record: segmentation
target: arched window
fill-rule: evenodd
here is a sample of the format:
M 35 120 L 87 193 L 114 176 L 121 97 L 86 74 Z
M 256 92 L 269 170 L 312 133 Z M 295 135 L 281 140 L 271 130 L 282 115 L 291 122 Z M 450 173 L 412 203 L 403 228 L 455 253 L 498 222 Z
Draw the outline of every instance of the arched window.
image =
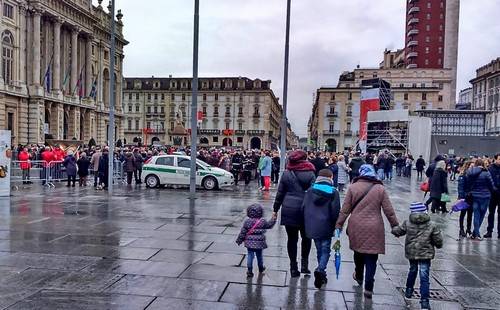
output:
M 2 34 L 2 76 L 6 84 L 10 84 L 13 78 L 13 65 L 14 57 L 13 53 L 14 49 L 14 41 L 11 32 L 6 30 Z

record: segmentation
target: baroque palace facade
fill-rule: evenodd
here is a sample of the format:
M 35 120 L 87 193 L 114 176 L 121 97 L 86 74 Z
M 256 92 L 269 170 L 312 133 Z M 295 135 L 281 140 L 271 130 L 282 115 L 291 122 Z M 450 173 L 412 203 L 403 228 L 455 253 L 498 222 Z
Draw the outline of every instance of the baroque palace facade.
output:
M 104 10 L 101 0 L 96 8 L 90 0 L 1 0 L 1 44 L 2 54 L 0 86 L 0 128 L 11 130 L 13 145 L 32 143 L 43 143 L 47 140 L 60 141 L 79 141 L 86 143 L 93 138 L 99 145 L 107 142 L 109 103 L 109 89 L 110 31 L 111 15 Z M 121 99 L 123 60 L 123 48 L 128 43 L 124 38 L 122 32 L 122 14 L 118 10 L 116 28 L 116 49 L 114 75 L 116 83 L 116 117 L 115 130 L 118 138 L 123 136 Z
M 270 85 L 272 81 L 254 80 L 243 77 L 199 78 L 198 117 L 198 142 L 201 147 L 236 147 L 246 149 L 275 149 L 279 146 L 280 128 L 280 122 L 282 115 L 282 108 Z M 123 93 L 125 117 L 123 123 L 126 144 L 135 144 L 140 142 L 144 144 L 189 145 L 191 106 L 191 78 L 177 78 L 173 77 L 163 78 L 152 77 L 148 78 L 132 78 L 125 78 Z M 295 135 L 289 126 L 287 138 L 290 147 L 295 144 Z

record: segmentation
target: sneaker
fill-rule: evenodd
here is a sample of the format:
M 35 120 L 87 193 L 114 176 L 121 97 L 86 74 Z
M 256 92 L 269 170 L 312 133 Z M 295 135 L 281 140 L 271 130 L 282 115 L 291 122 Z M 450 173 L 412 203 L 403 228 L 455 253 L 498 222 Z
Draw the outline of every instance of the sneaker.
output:
M 421 303 L 421 309 L 426 309 L 430 310 L 431 309 L 430 306 L 429 300 L 422 300 Z
M 372 299 L 373 295 L 373 291 L 365 290 L 364 293 L 365 298 L 370 299 Z
M 462 229 L 460 229 L 459 236 L 461 238 L 466 238 L 467 236 L 466 232 Z
M 469 237 L 472 237 L 472 231 L 468 230 L 466 231 L 467 237 L 471 238 Z
M 252 278 L 254 275 L 252 271 L 247 271 L 247 278 Z
M 405 291 L 405 297 L 409 299 L 410 298 L 412 297 L 414 289 L 410 288 L 406 288 Z
M 323 280 L 323 274 L 321 273 L 322 272 L 316 271 L 314 273 L 314 278 L 315 278 L 314 282 L 314 286 L 318 289 L 320 289 L 324 283 Z
M 492 238 L 492 233 L 491 232 L 487 232 L 483 237 L 484 239 L 488 239 Z
M 357 283 L 360 287 L 363 283 L 363 280 L 360 280 L 356 278 L 356 274 L 354 271 L 353 276 L 353 278 Z
M 300 276 L 300 272 L 296 269 L 291 269 L 290 272 L 292 278 L 298 277 Z
M 479 236 L 476 236 L 472 235 L 471 238 L 472 240 L 481 241 L 484 239 Z

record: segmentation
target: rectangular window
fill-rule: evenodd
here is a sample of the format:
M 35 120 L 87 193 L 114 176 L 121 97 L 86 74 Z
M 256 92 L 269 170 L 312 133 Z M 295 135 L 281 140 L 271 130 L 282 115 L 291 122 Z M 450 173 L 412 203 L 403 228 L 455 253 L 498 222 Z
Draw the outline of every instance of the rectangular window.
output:
M 431 4 L 430 0 L 427 4 L 427 8 L 430 9 L 431 8 Z
M 147 107 L 147 113 L 151 113 L 151 107 Z
M 218 94 L 215 94 L 214 97 L 215 101 L 218 101 Z
M 243 123 L 239 122 L 241 123 L 238 123 L 238 130 L 243 130 Z
M 138 103 L 136 106 L 136 107 L 135 111 L 138 112 L 140 111 L 140 107 Z
M 148 101 L 151 101 L 151 94 L 148 94 L 147 97 Z
M 348 96 L 348 100 L 352 100 L 352 93 L 349 93 Z
M 430 41 L 430 37 L 428 36 L 426 36 L 425 41 L 427 43 L 431 42 Z
M 237 143 L 243 143 L 243 137 L 237 137 Z
M 407 94 L 409 93 L 405 93 L 404 96 L 404 100 L 408 100 L 409 95 Z
M 137 93 L 136 96 L 136 100 L 139 100 L 139 93 Z
M 226 106 L 226 111 L 225 112 L 226 114 L 230 114 L 230 107 L 228 106 Z
M 132 100 L 132 93 L 129 93 L 128 98 L 130 100 Z
M 441 95 L 438 96 L 438 101 L 441 102 L 443 101 L 443 96 Z
M 182 94 L 182 99 L 181 97 L 182 101 L 184 101 L 186 100 L 186 95 L 184 94 Z
M 148 129 L 151 128 L 151 122 L 148 121 L 147 123 L 147 127 Z
M 205 106 L 203 106 L 202 109 L 203 116 L 206 117 L 207 115 L 207 107 Z
M 428 54 L 430 53 L 430 48 L 429 47 L 425 47 L 425 53 Z
M 158 111 L 157 107 L 155 105 L 154 110 L 155 115 Z
M 160 107 L 160 112 L 163 113 L 164 113 L 164 107 Z
M 349 131 L 351 131 L 351 123 L 349 122 L 347 122 L 346 126 L 346 130 Z
M 213 136 L 213 138 L 212 139 L 214 143 L 218 143 L 218 140 L 219 142 L 218 136 Z
M 218 117 L 219 113 L 219 111 L 218 106 L 215 106 L 214 109 L 214 117 Z
M 173 131 L 174 129 L 174 122 L 170 122 L 170 130 Z
M 13 19 L 14 13 L 13 14 L 14 9 L 12 5 L 5 3 L 4 2 L 3 9 L 3 16 L 8 17 L 8 18 Z
M 7 130 L 13 131 L 14 129 L 14 113 L 9 112 L 7 116 Z
M 335 124 L 333 123 L 329 123 L 329 132 L 333 132 L 335 129 Z
M 154 99 L 155 101 L 158 100 L 158 94 L 154 94 Z
M 231 123 L 227 122 L 225 124 L 225 129 L 228 130 L 230 129 L 230 124 Z
M 427 100 L 427 94 L 426 93 L 422 93 L 422 100 Z
M 132 105 L 128 105 L 128 111 L 131 112 L 132 112 Z
M 135 120 L 135 129 L 139 129 L 140 128 L 139 121 L 140 120 Z
M 165 94 L 161 94 L 161 99 L 162 101 L 165 100 Z
M 174 101 L 175 99 L 175 95 L 173 94 L 171 94 L 171 101 Z
M 129 119 L 128 122 L 128 130 L 131 130 L 132 126 L 132 120 Z
M 430 31 L 431 28 L 430 25 L 426 25 L 426 31 Z
M 204 93 L 202 97 L 204 102 L 205 101 L 207 100 L 207 95 L 205 94 Z
M 336 100 L 335 97 L 335 93 L 332 93 L 331 96 L 331 100 Z
M 239 107 L 238 109 L 238 113 L 241 118 L 243 115 L 243 107 Z

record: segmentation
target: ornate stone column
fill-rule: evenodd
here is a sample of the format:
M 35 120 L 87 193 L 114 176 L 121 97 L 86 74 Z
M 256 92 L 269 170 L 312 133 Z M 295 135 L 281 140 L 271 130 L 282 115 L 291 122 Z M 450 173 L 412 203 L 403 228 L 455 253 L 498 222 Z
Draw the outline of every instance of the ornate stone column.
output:
M 59 92 L 61 85 L 60 79 L 61 77 L 61 52 L 60 54 L 61 49 L 60 44 L 61 46 L 61 32 L 62 20 L 59 18 L 54 18 L 54 50 L 53 55 L 54 59 L 53 66 L 53 82 L 52 89 L 57 92 Z
M 26 20 L 27 8 L 25 4 L 21 4 L 19 7 L 19 25 L 21 34 L 21 39 L 19 43 L 19 50 L 20 54 L 19 61 L 19 80 L 23 83 L 27 84 L 26 69 L 26 25 Z
M 93 36 L 89 34 L 87 37 L 85 52 L 86 56 L 86 64 L 85 73 L 86 77 L 85 84 L 85 96 L 89 96 L 90 92 L 92 88 L 92 78 L 93 80 L 92 73 L 92 48 Z
M 75 26 L 72 30 L 71 37 L 71 75 L 70 92 L 72 96 L 77 83 L 79 71 L 78 73 L 78 34 L 80 30 L 79 28 Z
M 41 68 L 40 70 L 41 52 L 41 39 L 40 35 L 41 27 L 41 18 L 42 10 L 35 8 L 33 11 L 33 73 L 32 80 L 33 78 L 32 84 L 36 85 L 40 85 L 40 76 Z

